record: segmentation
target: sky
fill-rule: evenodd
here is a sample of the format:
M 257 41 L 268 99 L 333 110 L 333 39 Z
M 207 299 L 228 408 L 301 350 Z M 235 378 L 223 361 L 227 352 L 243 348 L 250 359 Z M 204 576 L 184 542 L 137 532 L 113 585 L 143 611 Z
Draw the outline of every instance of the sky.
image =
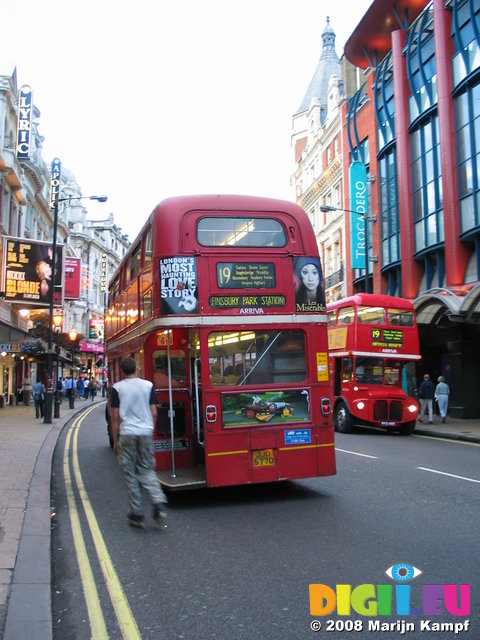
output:
M 90 218 L 105 218 L 113 211 L 115 222 L 132 241 L 157 203 L 169 196 L 205 193 L 236 193 L 294 200 L 290 179 L 294 166 L 291 143 L 292 117 L 300 105 L 320 57 L 327 15 L 336 35 L 336 51 L 340 58 L 345 43 L 373 0 L 344 0 L 334 3 L 318 0 L 87 0 L 26 0 L 0 3 L 2 34 L 0 41 L 0 73 L 11 73 L 16 66 L 18 87 L 30 85 L 34 102 L 41 113 L 38 130 L 44 138 L 42 156 L 49 167 L 55 156 L 75 175 L 83 195 L 108 195 L 107 204 L 85 201 Z

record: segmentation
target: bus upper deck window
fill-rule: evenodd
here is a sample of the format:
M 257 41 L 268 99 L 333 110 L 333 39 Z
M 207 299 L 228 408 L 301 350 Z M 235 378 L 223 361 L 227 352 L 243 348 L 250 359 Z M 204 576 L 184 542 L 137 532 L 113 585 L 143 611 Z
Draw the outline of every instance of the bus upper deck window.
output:
M 388 308 L 388 319 L 390 325 L 408 327 L 414 327 L 414 312 L 410 310 L 400 309 Z
M 358 322 L 362 324 L 372 324 L 381 325 L 385 324 L 385 316 L 386 318 L 385 308 L 379 307 L 359 306 L 357 312 L 358 316 Z
M 337 313 L 336 310 L 332 310 L 334 311 L 328 311 L 327 316 L 327 322 L 328 326 L 334 326 L 336 323 L 336 317 Z
M 286 233 L 282 224 L 277 220 L 268 218 L 236 217 L 206 217 L 199 220 L 197 224 L 197 240 L 200 245 L 214 247 L 284 247 L 287 243 Z
M 355 312 L 353 307 L 345 307 L 338 310 L 338 325 L 352 324 L 354 320 Z

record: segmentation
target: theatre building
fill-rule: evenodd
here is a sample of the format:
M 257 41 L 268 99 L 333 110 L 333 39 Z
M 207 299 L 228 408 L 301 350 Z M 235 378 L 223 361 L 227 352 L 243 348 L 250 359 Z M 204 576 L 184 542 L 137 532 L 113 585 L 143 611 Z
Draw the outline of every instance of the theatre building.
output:
M 357 70 L 358 88 L 344 103 L 344 138 L 347 144 L 344 154 L 344 193 L 349 194 L 348 168 L 353 159 L 361 159 L 367 166 L 371 220 L 368 225 L 370 282 L 375 292 L 401 296 L 414 301 L 420 328 L 422 360 L 418 373 L 428 372 L 434 377 L 443 374 L 451 389 L 450 415 L 460 417 L 480 417 L 480 395 L 478 391 L 480 346 L 480 0 L 374 0 L 345 45 L 344 58 Z M 364 270 L 346 283 L 348 292 L 361 288 Z

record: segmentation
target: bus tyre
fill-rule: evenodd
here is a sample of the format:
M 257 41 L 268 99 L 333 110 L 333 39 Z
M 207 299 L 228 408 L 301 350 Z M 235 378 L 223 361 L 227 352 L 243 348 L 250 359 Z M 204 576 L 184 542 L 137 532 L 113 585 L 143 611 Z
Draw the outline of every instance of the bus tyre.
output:
M 410 435 L 414 433 L 416 423 L 415 421 L 411 421 L 403 424 L 399 427 L 399 431 L 401 435 Z
M 335 430 L 341 433 L 351 433 L 353 429 L 353 420 L 351 415 L 347 406 L 344 402 L 340 402 L 335 410 L 334 417 L 334 424 Z

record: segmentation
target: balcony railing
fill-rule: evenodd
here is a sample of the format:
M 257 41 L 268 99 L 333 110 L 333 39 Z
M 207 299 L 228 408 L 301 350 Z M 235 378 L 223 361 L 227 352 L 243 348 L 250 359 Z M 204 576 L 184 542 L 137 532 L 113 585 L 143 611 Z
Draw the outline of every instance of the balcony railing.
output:
M 330 275 L 325 278 L 325 289 L 327 289 L 336 285 L 344 281 L 344 267 L 342 266 L 339 270 Z

